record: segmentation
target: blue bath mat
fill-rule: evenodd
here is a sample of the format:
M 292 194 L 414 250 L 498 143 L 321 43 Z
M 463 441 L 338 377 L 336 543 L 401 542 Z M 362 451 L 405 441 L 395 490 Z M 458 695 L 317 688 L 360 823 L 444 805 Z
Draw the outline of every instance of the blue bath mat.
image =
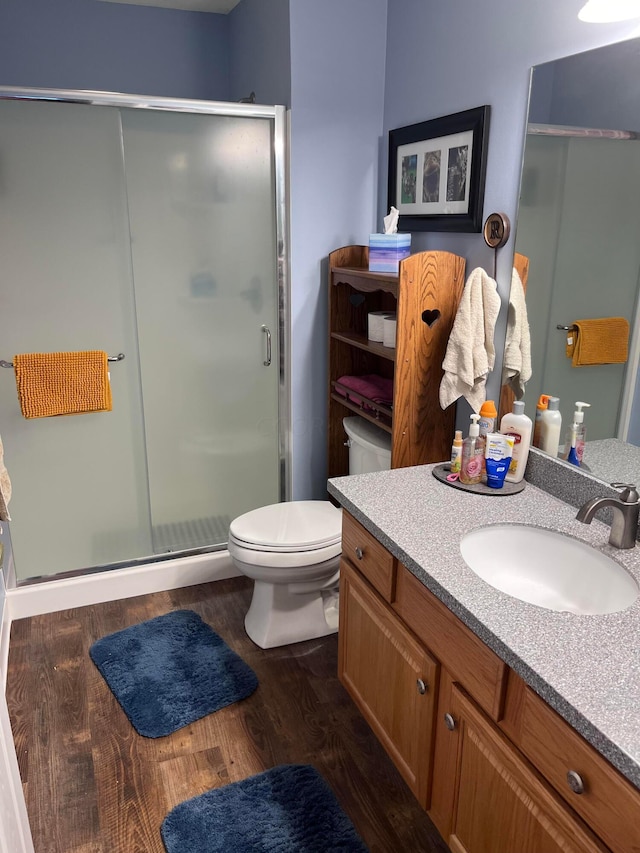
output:
M 192 610 L 178 610 L 143 622 L 100 639 L 91 646 L 89 654 L 139 735 L 155 738 L 167 735 L 209 714 L 250 695 L 257 687 L 257 677 L 251 668 Z
M 161 832 L 167 853 L 276 853 L 367 853 L 367 849 L 347 816 L 342 810 L 329 786 L 315 769 L 308 765 L 282 765 L 250 778 L 209 791 L 175 807 L 163 821 Z

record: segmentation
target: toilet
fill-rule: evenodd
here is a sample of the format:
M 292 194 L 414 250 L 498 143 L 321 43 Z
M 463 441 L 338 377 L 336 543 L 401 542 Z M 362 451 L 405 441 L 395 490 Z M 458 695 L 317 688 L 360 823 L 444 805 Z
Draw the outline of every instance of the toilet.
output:
M 252 642 L 265 649 L 318 638 L 338 631 L 338 601 L 339 567 L 341 552 L 341 511 L 329 501 L 291 501 L 265 506 L 248 512 L 234 519 L 230 526 L 228 548 L 233 563 L 240 572 L 255 581 L 252 600 L 245 618 L 245 629 Z M 345 418 L 343 422 L 349 447 L 349 473 L 363 473 L 390 468 L 390 435 L 358 416 Z

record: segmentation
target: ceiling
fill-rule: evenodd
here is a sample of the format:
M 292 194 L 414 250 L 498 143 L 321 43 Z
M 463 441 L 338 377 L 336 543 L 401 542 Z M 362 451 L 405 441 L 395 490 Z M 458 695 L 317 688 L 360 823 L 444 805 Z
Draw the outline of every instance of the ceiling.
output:
M 152 6 L 154 7 L 176 9 L 184 11 L 193 11 L 225 14 L 232 10 L 241 0 L 101 0 L 105 2 L 125 3 L 131 5 Z

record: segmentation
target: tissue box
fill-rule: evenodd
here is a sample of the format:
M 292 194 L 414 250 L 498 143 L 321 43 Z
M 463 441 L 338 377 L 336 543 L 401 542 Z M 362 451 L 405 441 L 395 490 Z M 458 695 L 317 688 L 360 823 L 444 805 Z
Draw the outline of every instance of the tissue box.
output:
M 410 255 L 411 234 L 399 233 L 391 234 L 370 234 L 369 243 L 369 271 L 373 271 L 389 273 L 399 273 L 399 262 Z

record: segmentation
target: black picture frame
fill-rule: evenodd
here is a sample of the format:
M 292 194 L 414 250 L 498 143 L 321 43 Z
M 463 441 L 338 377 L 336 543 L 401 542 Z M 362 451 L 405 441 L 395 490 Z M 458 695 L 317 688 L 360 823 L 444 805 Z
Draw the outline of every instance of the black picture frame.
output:
M 483 224 L 483 211 L 490 108 L 486 105 L 446 116 L 391 130 L 389 136 L 388 207 L 395 206 L 399 212 L 398 232 L 418 231 L 481 232 Z

